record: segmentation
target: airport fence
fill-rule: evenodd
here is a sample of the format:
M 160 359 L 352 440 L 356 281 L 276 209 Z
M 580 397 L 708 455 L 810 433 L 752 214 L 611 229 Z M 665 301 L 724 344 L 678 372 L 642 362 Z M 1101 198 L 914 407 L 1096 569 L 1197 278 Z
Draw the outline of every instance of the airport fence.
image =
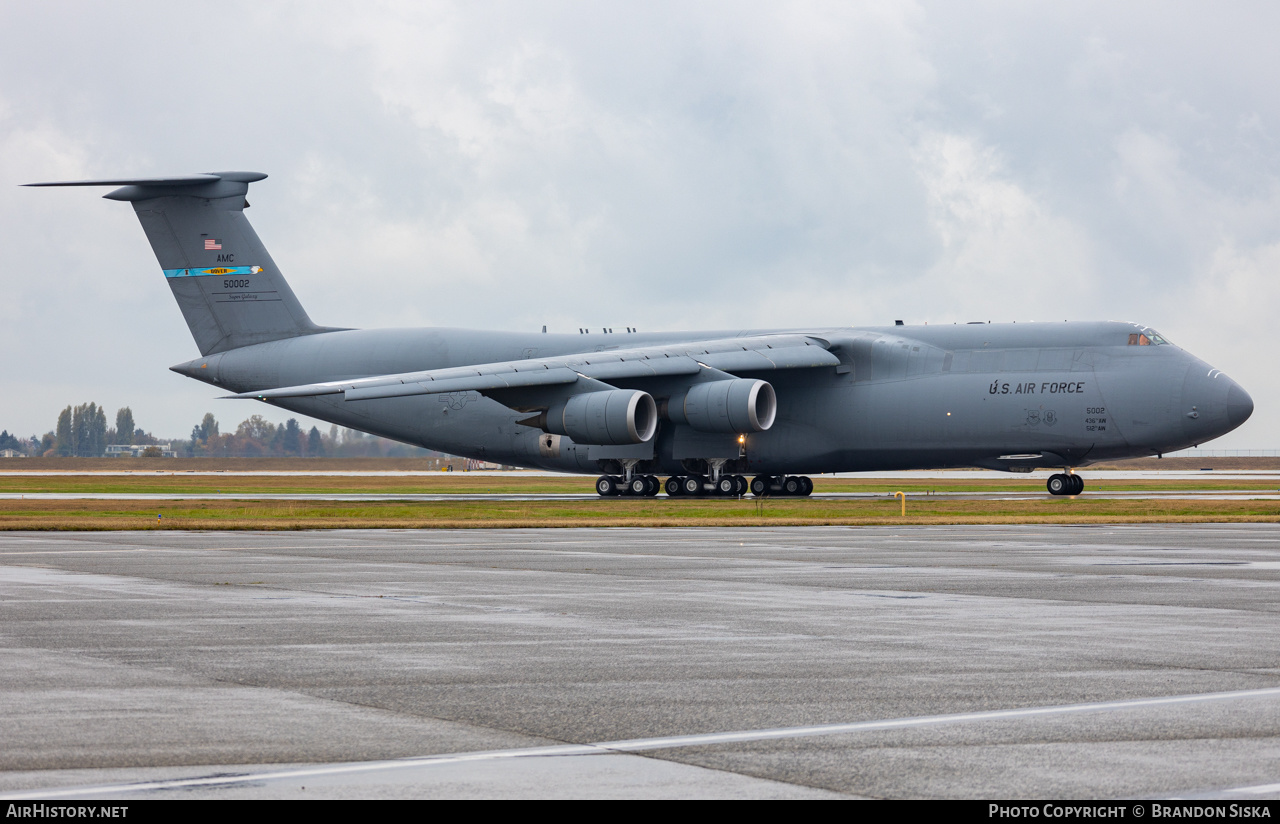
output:
M 1165 454 L 1166 457 L 1280 457 L 1280 449 L 1248 449 L 1218 450 L 1193 448 Z

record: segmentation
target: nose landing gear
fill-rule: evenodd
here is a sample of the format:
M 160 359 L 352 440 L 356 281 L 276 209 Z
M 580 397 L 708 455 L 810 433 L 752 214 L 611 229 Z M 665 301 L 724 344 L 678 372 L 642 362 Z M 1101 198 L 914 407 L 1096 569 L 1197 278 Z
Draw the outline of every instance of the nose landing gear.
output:
M 1068 495 L 1072 496 L 1081 494 L 1084 489 L 1084 478 L 1074 474 L 1058 473 L 1051 476 L 1046 482 L 1046 486 L 1049 493 L 1056 496 Z

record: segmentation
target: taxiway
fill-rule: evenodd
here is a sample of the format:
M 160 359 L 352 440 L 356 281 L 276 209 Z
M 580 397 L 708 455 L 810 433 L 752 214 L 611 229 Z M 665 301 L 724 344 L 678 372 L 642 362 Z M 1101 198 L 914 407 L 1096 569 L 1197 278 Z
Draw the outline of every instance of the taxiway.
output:
M 24 533 L 0 534 L 0 738 L 0 795 L 4 797 L 880 797 L 1280 797 L 1280 530 L 1274 525 L 1182 525 L 448 531 Z

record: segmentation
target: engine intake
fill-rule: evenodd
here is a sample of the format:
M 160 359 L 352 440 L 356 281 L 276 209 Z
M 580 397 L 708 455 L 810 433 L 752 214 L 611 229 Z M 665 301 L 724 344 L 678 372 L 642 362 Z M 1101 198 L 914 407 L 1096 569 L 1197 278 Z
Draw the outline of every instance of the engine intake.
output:
M 658 415 L 655 401 L 648 393 L 636 390 L 616 389 L 575 395 L 551 407 L 546 413 L 546 430 L 555 434 L 566 435 L 578 444 L 619 445 L 649 442 L 656 430 Z
M 732 379 L 696 384 L 683 394 L 671 398 L 667 404 L 667 415 L 673 422 L 686 424 L 698 431 L 722 433 L 740 433 L 769 430 L 775 420 L 777 408 L 776 394 L 771 384 L 762 380 Z

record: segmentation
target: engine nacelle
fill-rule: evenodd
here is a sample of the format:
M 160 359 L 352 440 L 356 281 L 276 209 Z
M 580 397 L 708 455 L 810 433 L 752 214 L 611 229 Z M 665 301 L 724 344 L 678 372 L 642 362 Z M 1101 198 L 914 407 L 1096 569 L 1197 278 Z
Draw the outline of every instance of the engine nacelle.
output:
M 776 394 L 771 384 L 762 380 L 742 379 L 730 379 L 696 384 L 683 394 L 671 398 L 667 404 L 667 415 L 673 422 L 686 424 L 698 431 L 722 433 L 740 433 L 764 431 L 770 428 L 775 420 L 777 408 Z
M 602 445 L 619 445 L 649 442 L 656 431 L 658 417 L 655 400 L 648 393 L 636 390 L 616 389 L 575 395 L 549 408 L 546 413 L 546 430 L 555 434 L 566 435 L 576 443 Z

